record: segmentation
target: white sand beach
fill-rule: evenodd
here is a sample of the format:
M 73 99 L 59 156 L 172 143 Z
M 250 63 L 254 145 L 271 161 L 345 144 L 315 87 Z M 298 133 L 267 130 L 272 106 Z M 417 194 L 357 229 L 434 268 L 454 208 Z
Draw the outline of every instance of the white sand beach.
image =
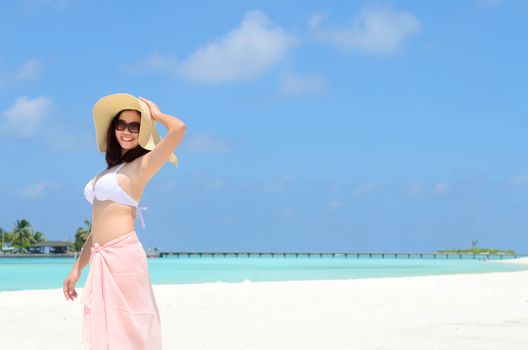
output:
M 153 285 L 161 315 L 164 349 L 231 349 L 279 349 L 366 350 L 370 349 L 469 350 L 516 350 L 528 348 L 528 271 L 517 272 L 323 281 L 216 283 L 177 285 Z M 0 292 L 0 349 L 38 349 L 61 350 L 82 349 L 82 306 L 79 301 L 83 288 L 76 288 L 80 297 L 73 302 L 64 299 L 61 288 L 52 290 Z M 528 263 L 528 258 L 514 260 L 518 263 Z

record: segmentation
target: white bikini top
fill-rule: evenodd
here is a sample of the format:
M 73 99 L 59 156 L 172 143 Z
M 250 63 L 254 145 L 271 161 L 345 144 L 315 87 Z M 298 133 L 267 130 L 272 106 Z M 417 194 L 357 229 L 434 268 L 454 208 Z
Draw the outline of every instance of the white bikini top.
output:
M 117 172 L 126 162 L 121 163 L 115 170 L 104 175 L 99 178 L 94 187 L 93 182 L 95 178 L 89 181 L 84 190 L 84 194 L 87 200 L 93 205 L 94 196 L 99 201 L 109 200 L 126 205 L 136 207 L 136 219 L 138 216 L 143 229 L 145 226 L 142 211 L 147 209 L 147 207 L 140 206 L 132 197 L 119 186 L 117 179 Z

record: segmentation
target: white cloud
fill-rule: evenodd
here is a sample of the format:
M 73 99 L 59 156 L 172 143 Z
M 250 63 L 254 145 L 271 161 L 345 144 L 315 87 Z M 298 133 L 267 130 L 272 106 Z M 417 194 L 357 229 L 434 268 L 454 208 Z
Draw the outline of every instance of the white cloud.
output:
M 283 73 L 279 78 L 279 93 L 282 95 L 293 95 L 311 93 L 317 93 L 324 92 L 327 88 L 327 83 L 325 79 L 321 76 L 315 75 L 309 75 L 301 76 L 295 75 L 291 73 Z
M 340 191 L 340 186 L 336 184 L 331 184 L 329 188 L 330 191 L 335 192 Z
M 514 176 L 510 178 L 509 183 L 515 185 L 524 185 L 528 184 L 528 176 L 526 175 L 520 175 L 518 176 Z
M 309 25 L 314 38 L 320 41 L 335 45 L 342 48 L 369 53 L 380 54 L 390 54 L 398 51 L 403 45 L 408 38 L 420 32 L 421 28 L 421 23 L 415 16 L 408 12 L 404 11 L 396 11 L 387 6 L 368 6 L 363 8 L 359 16 L 353 19 L 352 23 L 349 27 L 341 28 L 330 26 L 324 29 L 321 25 L 325 16 L 323 13 L 316 13 L 310 18 Z
M 361 185 L 356 188 L 355 193 L 356 194 L 363 194 L 371 191 L 375 188 L 376 184 L 375 182 L 368 182 L 367 184 Z
M 214 39 L 198 49 L 185 60 L 179 61 L 175 55 L 163 55 L 156 53 L 150 55 L 140 63 L 126 66 L 125 70 L 142 72 L 149 71 L 164 72 L 183 76 L 194 82 L 207 82 L 211 83 L 250 79 L 254 78 L 273 67 L 284 59 L 288 53 L 298 42 L 296 36 L 289 33 L 273 23 L 265 13 L 259 10 L 253 10 L 245 13 L 240 25 L 222 36 Z
M 313 34 L 321 33 L 320 32 L 320 27 L 321 23 L 325 20 L 326 15 L 321 12 L 314 12 L 310 17 L 308 21 L 309 27 L 314 32 Z
M 247 180 L 241 180 L 240 185 L 241 188 L 248 188 L 250 186 L 250 182 Z
M 15 67 L 7 69 L 8 73 L 0 72 L 0 87 L 9 87 L 23 82 L 35 80 L 40 77 L 46 66 L 42 61 L 36 58 L 31 59 L 26 61 Z
M 439 182 L 441 183 L 437 183 L 433 188 L 432 193 L 437 194 L 444 194 L 449 192 L 450 188 L 448 184 L 444 182 Z
M 16 191 L 16 193 L 17 193 L 23 197 L 28 198 L 35 198 L 43 195 L 44 191 L 50 188 L 55 188 L 59 186 L 57 182 L 55 181 L 51 181 L 46 180 L 35 183 L 34 183 Z
M 280 177 L 280 178 L 272 180 L 271 182 L 266 183 L 261 187 L 261 191 L 264 192 L 268 193 L 272 192 L 282 192 L 290 187 L 294 182 L 294 178 L 290 175 L 285 174 Z
M 182 73 L 192 80 L 205 81 L 224 81 L 253 78 L 281 61 L 289 51 L 297 42 L 296 38 L 271 22 L 271 21 L 260 9 L 246 12 L 240 26 L 218 39 L 199 49 L 182 63 Z
M 224 188 L 225 184 L 224 180 L 220 178 L 213 178 L 215 179 L 208 180 L 206 184 L 206 187 L 210 189 L 215 189 L 213 190 Z
M 208 133 L 199 133 L 195 134 L 189 135 L 181 147 L 186 151 L 193 152 L 207 153 L 218 152 L 225 152 L 229 150 L 230 146 L 227 142 L 216 137 Z
M 77 1 L 75 0 L 26 0 L 26 2 L 29 6 L 36 7 L 49 7 L 58 10 L 63 10 L 69 7 Z
M 95 139 L 91 136 L 87 134 L 81 135 L 76 135 L 69 133 L 65 133 L 64 134 L 65 130 L 49 132 L 47 134 L 47 145 L 51 151 L 72 151 L 93 150 L 95 151 L 97 147 Z
M 179 62 L 177 56 L 173 54 L 163 54 L 156 52 L 154 52 L 149 54 L 142 60 L 136 63 L 128 64 L 123 65 L 122 68 L 124 72 L 132 74 L 143 74 L 151 72 L 161 73 L 165 73 L 173 75 L 177 75 L 179 70 Z
M 333 210 L 340 208 L 342 205 L 343 204 L 342 201 L 338 200 L 333 200 L 328 203 L 328 207 Z
M 44 69 L 44 64 L 38 59 L 34 58 L 24 63 L 17 68 L 13 78 L 17 81 L 33 80 L 39 77 Z
M 476 0 L 477 4 L 484 7 L 494 7 L 498 5 L 503 1 L 501 0 Z
M 424 185 L 420 183 L 416 183 L 409 185 L 406 189 L 407 192 L 414 194 L 418 194 L 423 192 L 424 190 Z
M 282 212 L 285 216 L 292 216 L 293 214 L 293 210 L 292 206 L 288 205 L 284 206 L 283 205 Z
M 0 125 L 0 133 L 21 138 L 27 138 L 33 136 L 41 125 L 44 120 L 51 112 L 53 108 L 53 102 L 51 98 L 41 96 L 33 99 L 24 96 L 17 98 L 16 103 L 2 113 L 3 118 Z
M 280 176 L 280 181 L 283 183 L 292 183 L 294 179 L 293 176 L 287 174 Z

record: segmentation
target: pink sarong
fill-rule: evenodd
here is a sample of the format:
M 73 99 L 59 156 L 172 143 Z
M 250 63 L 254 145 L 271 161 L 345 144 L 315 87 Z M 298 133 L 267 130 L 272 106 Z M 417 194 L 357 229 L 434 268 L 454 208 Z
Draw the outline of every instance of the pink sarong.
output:
M 159 313 L 149 276 L 147 259 L 145 251 L 134 230 L 101 245 L 95 242 L 91 248 L 90 267 L 89 272 L 80 302 L 84 304 L 83 341 L 85 349 L 94 350 L 123 350 L 161 350 L 161 327 Z

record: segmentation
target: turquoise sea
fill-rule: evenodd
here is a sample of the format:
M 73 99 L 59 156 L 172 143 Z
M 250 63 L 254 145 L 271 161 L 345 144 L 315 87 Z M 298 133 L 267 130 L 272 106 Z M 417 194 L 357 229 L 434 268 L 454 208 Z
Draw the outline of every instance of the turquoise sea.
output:
M 252 257 L 170 256 L 161 258 L 148 258 L 150 278 L 153 284 L 172 284 L 214 282 L 269 281 L 331 279 L 349 279 L 450 274 L 498 272 L 528 270 L 528 265 L 495 263 L 492 257 L 489 261 L 470 258 L 412 258 L 344 257 L 319 256 Z M 0 291 L 57 288 L 62 288 L 63 281 L 73 266 L 75 258 L 0 258 Z M 76 287 L 83 287 L 89 271 L 89 264 L 84 270 Z M 510 258 L 513 262 L 516 258 Z

